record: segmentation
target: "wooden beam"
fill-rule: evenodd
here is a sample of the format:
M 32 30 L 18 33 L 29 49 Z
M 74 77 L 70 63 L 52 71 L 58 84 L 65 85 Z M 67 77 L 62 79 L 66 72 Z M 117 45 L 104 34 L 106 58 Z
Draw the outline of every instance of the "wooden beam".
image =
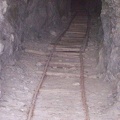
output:
M 67 73 L 54 72 L 52 72 L 48 71 L 46 74 L 46 75 L 51 76 L 66 77 L 80 77 L 80 75 L 79 74 Z M 36 73 L 40 74 L 44 73 L 42 71 L 37 71 Z

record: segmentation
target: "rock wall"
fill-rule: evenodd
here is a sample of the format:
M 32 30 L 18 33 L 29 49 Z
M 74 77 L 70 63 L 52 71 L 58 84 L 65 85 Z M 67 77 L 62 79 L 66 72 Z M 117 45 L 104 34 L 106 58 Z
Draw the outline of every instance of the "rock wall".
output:
M 62 24 L 62 18 L 63 16 L 67 18 L 68 18 L 69 14 L 70 4 L 69 5 L 70 1 L 68 0 L 18 0 L 1 0 L 0 5 L 0 71 L 1 69 L 3 64 L 10 63 L 11 63 L 13 64 L 13 60 L 15 60 L 16 53 L 19 51 L 21 44 L 22 41 L 27 40 L 33 39 L 37 39 L 39 40 L 41 38 L 44 31 L 50 32 L 51 29 L 59 29 Z M 66 9 L 67 7 L 67 11 Z
M 14 59 L 14 57 L 17 50 L 18 52 L 18 47 L 20 43 L 19 37 L 17 32 L 19 31 L 16 31 L 15 27 L 17 27 L 15 23 L 15 25 L 12 25 L 12 19 L 13 21 L 12 15 L 9 19 L 9 15 L 8 11 L 10 8 L 8 7 L 10 7 L 6 0 L 2 0 L 0 3 L 0 34 L 1 32 L 0 37 L 0 64 L 1 66 L 10 62 L 11 62 L 10 60 Z M 11 19 L 11 23 L 10 21 Z
M 102 47 L 101 51 L 103 51 L 102 54 L 103 58 L 104 70 L 106 71 L 106 75 L 105 79 L 112 82 L 113 80 L 113 84 L 117 83 L 119 81 L 118 77 L 119 77 L 120 68 L 119 64 L 120 65 L 120 34 L 119 35 L 120 31 L 120 20 L 119 16 L 120 14 L 120 10 L 119 5 L 120 7 L 120 2 L 119 0 L 115 0 L 114 2 L 111 0 L 106 0 L 104 1 L 103 1 L 101 17 L 103 29 L 104 35 L 103 47 Z
M 70 7 L 69 2 L 71 0 L 33 0 L 35 1 L 31 0 L 27 3 L 27 7 L 25 11 L 26 15 L 25 17 L 24 32 L 24 38 L 22 39 L 40 39 L 42 38 L 44 34 L 42 33 L 46 32 L 45 36 L 46 35 L 49 34 L 50 31 L 55 31 L 55 30 L 60 28 L 61 25 L 62 27 L 62 20 L 63 16 L 66 17 L 68 17 L 69 5 Z
M 114 103 L 112 104 L 112 108 L 113 108 L 109 114 L 115 115 L 116 113 L 117 115 L 117 111 L 120 105 L 120 16 L 120 1 L 118 0 L 102 0 L 102 9 L 101 16 L 103 32 L 103 37 L 104 37 L 102 41 L 103 41 L 101 45 L 102 46 L 99 53 L 99 66 L 101 66 L 101 70 L 100 70 L 103 76 L 102 79 L 103 80 L 108 82 L 108 84 L 110 84 L 113 91 L 113 95 Z M 114 114 L 113 112 L 114 110 Z

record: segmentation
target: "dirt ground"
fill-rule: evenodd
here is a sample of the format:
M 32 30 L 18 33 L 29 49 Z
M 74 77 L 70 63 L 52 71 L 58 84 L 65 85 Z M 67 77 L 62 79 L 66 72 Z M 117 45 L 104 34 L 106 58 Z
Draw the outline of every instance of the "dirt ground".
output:
M 0 100 L 0 120 L 26 120 L 26 118 L 28 110 L 34 90 L 40 80 L 41 74 L 38 74 L 37 71 L 42 71 L 43 69 L 44 63 L 47 59 L 47 57 L 46 56 L 41 54 L 41 55 L 32 54 L 28 53 L 23 50 L 20 55 L 19 57 L 20 59 L 13 65 L 7 66 L 3 69 L 1 81 L 2 85 L 2 96 Z M 91 120 L 120 120 L 119 118 L 116 118 L 116 114 L 113 113 L 115 112 L 110 112 L 113 114 L 109 114 L 109 110 L 114 103 L 112 102 L 114 102 L 112 94 L 111 87 L 106 81 L 102 81 L 97 73 L 97 64 L 96 51 L 97 47 L 95 41 L 96 37 L 94 33 L 90 40 L 87 48 L 84 54 L 85 70 L 85 84 L 87 96 L 87 102 L 89 107 L 90 119 Z M 44 49 L 48 44 L 49 43 L 42 43 L 38 41 L 34 42 L 30 41 L 26 41 L 24 45 L 25 48 L 32 49 L 39 51 L 41 52 L 39 53 L 47 53 L 47 50 L 43 51 L 43 47 L 44 45 Z M 92 32 L 95 32 L 96 29 L 94 25 Z M 76 118 L 76 117 L 72 120 L 82 119 L 84 118 Z M 69 78 L 65 78 L 64 80 L 67 85 L 66 80 Z M 119 109 L 116 109 L 117 112 L 119 112 Z M 54 120 L 61 120 L 59 119 L 55 119 L 54 117 Z M 54 82 L 53 85 L 54 87 Z

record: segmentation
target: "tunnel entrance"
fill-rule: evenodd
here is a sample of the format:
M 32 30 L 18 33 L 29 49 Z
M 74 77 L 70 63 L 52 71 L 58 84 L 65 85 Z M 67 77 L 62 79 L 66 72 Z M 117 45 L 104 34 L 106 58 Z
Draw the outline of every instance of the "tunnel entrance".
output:
M 34 115 L 34 119 L 41 119 L 41 117 L 54 120 L 58 119 L 72 119 L 70 120 L 84 119 L 84 116 L 91 120 L 109 120 L 107 119 L 115 120 L 119 120 L 120 92 L 120 33 L 120 16 L 119 18 L 120 10 L 120 0 L 45 0 L 1 0 L 0 7 L 0 80 L 0 115 L 2 120 L 21 120 L 21 118 L 26 120 L 26 116 L 30 120 L 28 114 L 28 110 L 31 115 Z M 40 83 L 44 83 L 40 81 L 40 78 L 47 79 L 43 87 Z M 55 46 L 59 37 L 61 41 Z M 85 49 L 82 51 L 84 45 L 84 41 L 87 41 L 85 45 Z M 79 81 L 81 79 L 85 79 L 84 83 Z M 38 97 L 39 101 L 33 101 Z M 88 27 L 89 19 L 90 21 L 90 27 Z M 41 88 L 39 93 L 38 87 Z M 33 106 L 30 108 L 31 102 Z M 34 103 L 38 103 L 35 107 Z M 31 112 L 31 108 L 35 109 Z M 39 97 L 36 96 L 40 93 Z M 50 64 L 46 63 L 50 61 Z M 34 110 L 35 114 L 32 114 Z M 90 29 L 88 33 L 88 28 Z

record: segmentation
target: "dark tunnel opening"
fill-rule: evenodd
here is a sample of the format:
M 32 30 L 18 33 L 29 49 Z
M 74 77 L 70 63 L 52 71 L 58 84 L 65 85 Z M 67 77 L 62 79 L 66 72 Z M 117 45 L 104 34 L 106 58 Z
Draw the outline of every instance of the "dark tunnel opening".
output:
M 87 0 L 75 0 L 77 1 L 72 0 L 71 3 L 71 11 L 73 12 L 81 9 L 84 8 L 90 15 L 95 14 L 99 16 L 100 16 L 102 7 L 102 1 L 100 0 L 91 0 L 93 1 Z

